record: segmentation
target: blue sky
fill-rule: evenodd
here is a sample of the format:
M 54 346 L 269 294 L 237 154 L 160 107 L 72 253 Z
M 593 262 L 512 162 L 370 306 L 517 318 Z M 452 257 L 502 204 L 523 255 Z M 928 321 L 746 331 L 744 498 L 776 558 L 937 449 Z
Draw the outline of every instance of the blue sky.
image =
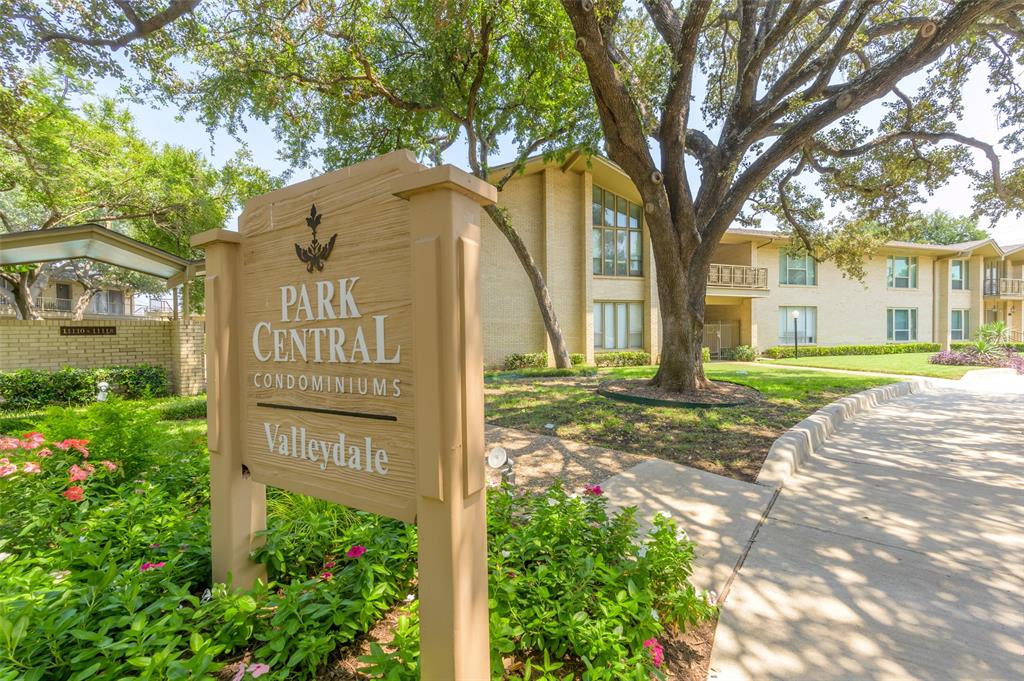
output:
M 153 141 L 182 145 L 200 151 L 218 165 L 226 161 L 244 144 L 248 147 L 256 163 L 278 175 L 290 170 L 289 165 L 278 157 L 278 145 L 269 127 L 256 120 L 250 120 L 242 142 L 221 131 L 216 131 L 212 136 L 191 116 L 181 116 L 175 107 L 156 108 L 138 104 L 126 104 L 135 117 L 137 126 L 144 137 Z M 995 143 L 1000 136 L 996 115 L 990 105 L 991 96 L 985 92 L 986 82 L 980 74 L 970 81 L 964 98 L 966 105 L 965 117 L 959 127 L 960 131 L 982 140 Z M 957 178 L 933 196 L 921 207 L 926 210 L 941 209 L 956 215 L 971 211 L 972 197 L 969 178 Z M 993 225 L 982 222 L 1002 244 L 1024 243 L 1024 220 L 1010 216 Z M 446 162 L 466 168 L 466 146 L 460 140 L 445 155 Z M 875 123 L 883 108 L 876 104 L 865 110 L 864 123 Z M 292 170 L 290 181 L 305 179 L 316 171 L 298 168 Z M 116 96 L 116 83 L 108 81 L 99 84 L 98 92 Z M 1012 166 L 1013 157 L 1000 148 L 1004 169 Z M 975 160 L 980 168 L 987 169 L 988 165 L 980 151 L 975 151 Z M 508 158 L 498 158 L 501 162 L 511 160 L 513 150 L 509 149 Z

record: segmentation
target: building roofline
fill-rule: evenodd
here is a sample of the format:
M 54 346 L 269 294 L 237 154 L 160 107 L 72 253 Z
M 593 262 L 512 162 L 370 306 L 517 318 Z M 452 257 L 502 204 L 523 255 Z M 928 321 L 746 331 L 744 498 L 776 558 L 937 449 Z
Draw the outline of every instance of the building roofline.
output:
M 0 265 L 17 265 L 85 258 L 151 275 L 166 280 L 201 262 L 191 260 L 132 238 L 93 222 L 77 225 L 37 230 L 30 230 L 0 234 Z

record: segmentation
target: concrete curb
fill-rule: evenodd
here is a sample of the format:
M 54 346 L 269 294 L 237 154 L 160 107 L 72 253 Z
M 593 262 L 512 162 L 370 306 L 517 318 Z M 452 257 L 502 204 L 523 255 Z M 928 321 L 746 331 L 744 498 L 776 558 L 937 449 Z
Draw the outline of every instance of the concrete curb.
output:
M 781 488 L 822 445 L 829 436 L 841 425 L 861 413 L 893 399 L 933 388 L 935 384 L 929 379 L 918 378 L 890 385 L 869 389 L 841 399 L 820 409 L 794 426 L 774 442 L 756 479 L 757 484 L 772 487 Z

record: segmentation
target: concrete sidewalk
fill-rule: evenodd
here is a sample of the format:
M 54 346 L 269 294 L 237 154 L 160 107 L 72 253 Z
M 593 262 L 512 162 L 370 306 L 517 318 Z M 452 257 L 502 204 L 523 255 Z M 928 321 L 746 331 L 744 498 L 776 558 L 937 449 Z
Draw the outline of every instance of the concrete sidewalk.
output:
M 709 680 L 959 679 L 974 681 L 1024 678 L 1024 379 L 996 370 L 957 385 L 897 399 L 859 416 L 839 429 L 807 466 L 789 481 L 771 509 L 725 603 L 718 628 Z

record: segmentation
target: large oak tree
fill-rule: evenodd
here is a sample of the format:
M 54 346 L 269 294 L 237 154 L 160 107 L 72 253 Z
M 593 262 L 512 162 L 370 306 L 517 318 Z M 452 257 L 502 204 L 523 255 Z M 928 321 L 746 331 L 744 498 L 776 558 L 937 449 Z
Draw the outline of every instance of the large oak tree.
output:
M 644 0 L 638 8 L 618 0 L 561 0 L 576 34 L 575 46 L 585 62 L 611 158 L 623 168 L 641 192 L 656 264 L 663 330 L 661 366 L 652 383 L 669 390 L 684 391 L 706 387 L 700 356 L 705 307 L 706 279 L 715 248 L 731 224 L 771 213 L 814 255 L 829 251 L 852 269 L 861 256 L 844 255 L 843 245 L 864 245 L 859 237 L 905 234 L 914 203 L 956 173 L 970 173 L 975 179 L 979 209 L 994 214 L 1023 207 L 1024 171 L 1019 163 L 1012 173 L 1003 173 L 994 147 L 956 126 L 963 109 L 961 91 L 973 71 L 986 70 L 995 107 L 1009 131 L 1001 143 L 1016 154 L 1024 148 L 1024 95 L 1016 76 L 1024 61 L 1024 2 L 1001 0 L 883 2 L 875 0 L 688 0 Z M 823 231 L 822 202 L 804 181 L 814 177 L 820 190 L 844 209 L 844 223 Z M 881 100 L 883 113 L 877 126 L 866 125 L 862 109 Z M 903 92 L 904 79 L 918 72 L 921 85 L 917 92 Z M 969 149 L 980 150 L 986 160 L 982 170 L 975 169 Z

